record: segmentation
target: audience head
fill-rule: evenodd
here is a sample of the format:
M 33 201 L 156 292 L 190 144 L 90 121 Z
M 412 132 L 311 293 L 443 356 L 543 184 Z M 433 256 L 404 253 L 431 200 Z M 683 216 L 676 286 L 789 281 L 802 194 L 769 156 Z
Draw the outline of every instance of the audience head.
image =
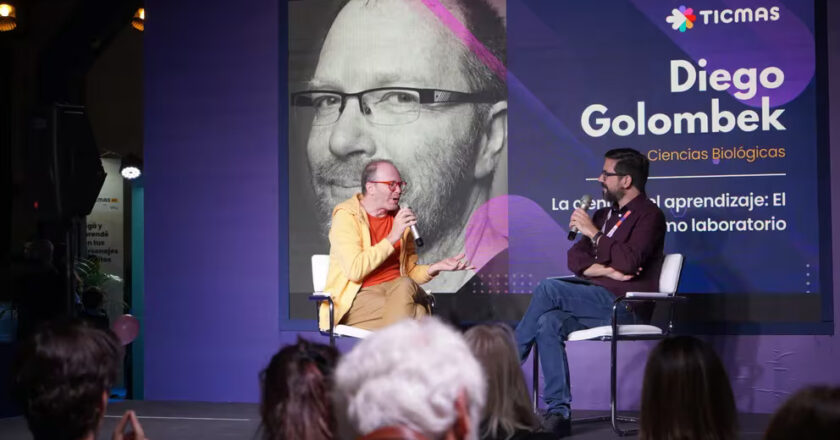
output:
M 122 348 L 114 335 L 108 331 L 98 330 L 81 323 L 48 323 L 34 333 L 23 345 L 15 366 L 14 389 L 23 407 L 24 415 L 34 439 L 57 439 L 76 440 L 95 434 L 104 415 L 109 390 L 116 381 L 119 363 L 122 359 Z
M 772 418 L 765 434 L 765 440 L 770 440 L 798 438 L 812 440 L 835 439 L 840 438 L 840 387 L 813 386 L 801 390 L 788 399 Z
M 482 370 L 460 333 L 431 317 L 420 320 L 404 320 L 376 332 L 361 342 L 341 360 L 335 374 L 335 407 L 342 410 L 337 414 L 340 430 L 346 439 L 362 436 L 386 427 L 406 428 L 428 438 L 478 439 L 477 429 L 485 399 L 486 386 Z
M 330 398 L 332 383 L 332 374 L 339 357 L 338 351 L 332 347 L 307 341 L 299 338 L 296 344 L 284 347 L 273 356 L 269 364 L 260 374 L 262 392 L 261 413 L 265 439 L 329 440 L 334 437 L 335 425 Z
M 735 439 L 737 435 L 737 417 L 733 394 L 727 374 L 719 358 L 710 346 L 696 338 L 688 336 L 678 336 L 661 341 L 650 354 L 645 371 L 642 393 L 640 439 L 647 440 L 690 439 Z
M 503 324 L 482 324 L 470 328 L 465 334 L 465 339 L 473 354 L 482 366 L 486 376 L 487 390 L 487 398 L 482 418 L 481 437 L 502 438 L 508 437 L 518 430 L 533 430 L 537 424 L 520 364 L 511 328 Z

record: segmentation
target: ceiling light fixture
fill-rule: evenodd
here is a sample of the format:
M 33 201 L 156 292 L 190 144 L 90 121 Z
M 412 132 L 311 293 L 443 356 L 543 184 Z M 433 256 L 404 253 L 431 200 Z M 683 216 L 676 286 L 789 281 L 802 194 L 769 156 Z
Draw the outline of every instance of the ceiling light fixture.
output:
M 133 154 L 129 154 L 129 155 L 123 158 L 121 163 L 120 172 L 122 176 L 126 179 L 131 180 L 135 179 L 141 176 L 142 172 L 142 161 L 138 157 Z
M 16 12 L 15 7 L 11 5 L 6 3 L 0 3 L 0 32 L 11 31 L 17 27 L 16 18 Z
M 131 21 L 131 26 L 141 31 L 144 31 L 145 12 L 144 8 L 139 8 L 134 15 Z

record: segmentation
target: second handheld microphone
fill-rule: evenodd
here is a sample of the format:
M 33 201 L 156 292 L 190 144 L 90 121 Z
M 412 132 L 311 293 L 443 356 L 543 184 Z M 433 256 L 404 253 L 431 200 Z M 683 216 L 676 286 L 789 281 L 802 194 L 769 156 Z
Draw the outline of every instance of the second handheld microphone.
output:
M 589 194 L 585 194 L 581 197 L 580 201 L 580 208 L 587 210 L 592 200 L 592 198 Z M 568 234 L 568 240 L 573 241 L 576 237 L 577 233 L 579 232 L 577 228 L 572 228 Z

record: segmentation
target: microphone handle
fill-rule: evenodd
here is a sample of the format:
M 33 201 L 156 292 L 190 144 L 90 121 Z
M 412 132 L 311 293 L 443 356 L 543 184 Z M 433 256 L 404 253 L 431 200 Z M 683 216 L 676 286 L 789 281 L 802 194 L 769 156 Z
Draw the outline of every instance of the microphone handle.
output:
M 591 196 L 586 194 L 580 199 L 580 204 L 583 209 L 586 210 L 591 202 Z M 578 233 L 578 229 L 573 227 L 569 232 L 567 238 L 570 241 L 574 241 Z
M 416 225 L 412 225 L 410 228 L 416 245 L 418 247 L 422 247 L 424 243 L 423 239 L 420 235 Z

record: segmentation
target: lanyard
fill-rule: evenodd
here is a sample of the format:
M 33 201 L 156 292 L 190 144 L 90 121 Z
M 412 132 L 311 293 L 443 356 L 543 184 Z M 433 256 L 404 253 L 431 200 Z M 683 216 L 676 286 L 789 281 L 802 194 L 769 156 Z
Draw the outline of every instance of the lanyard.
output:
M 629 210 L 624 213 L 606 235 L 606 236 L 611 238 L 619 227 L 630 215 L 633 212 Z M 605 232 L 606 225 L 611 218 L 612 210 L 608 211 L 608 216 L 601 228 L 603 234 L 604 230 Z

